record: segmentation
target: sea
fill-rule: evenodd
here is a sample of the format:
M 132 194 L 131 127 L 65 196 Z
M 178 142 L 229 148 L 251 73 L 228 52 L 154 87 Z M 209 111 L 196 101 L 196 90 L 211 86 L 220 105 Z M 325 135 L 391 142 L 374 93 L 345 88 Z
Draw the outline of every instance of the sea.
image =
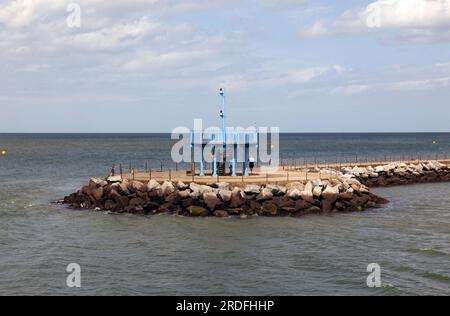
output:
M 144 169 L 146 165 L 154 170 L 180 168 L 171 162 L 170 153 L 173 142 L 169 134 L 0 134 L 0 151 L 7 150 L 0 157 L 0 295 L 269 295 L 337 295 L 341 296 L 450 295 L 450 183 L 425 184 L 373 189 L 375 193 L 388 199 L 390 203 L 382 208 L 369 210 L 365 212 L 307 216 L 298 218 L 190 218 L 167 215 L 146 216 L 114 215 L 102 212 L 74 210 L 54 202 L 77 190 L 93 176 L 106 177 L 112 165 Z M 385 134 L 280 134 L 280 157 L 285 164 L 370 161 L 374 160 L 441 159 L 450 157 L 450 133 Z M 67 281 L 73 271 L 66 269 L 73 263 L 80 267 L 81 287 L 71 287 Z M 380 282 L 373 284 L 374 272 Z

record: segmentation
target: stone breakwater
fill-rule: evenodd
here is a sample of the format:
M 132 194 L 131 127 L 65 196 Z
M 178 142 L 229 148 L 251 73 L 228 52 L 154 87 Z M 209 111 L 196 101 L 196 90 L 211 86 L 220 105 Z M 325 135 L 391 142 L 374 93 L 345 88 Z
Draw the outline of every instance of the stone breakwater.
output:
M 450 171 L 449 166 L 436 161 L 429 161 L 431 162 L 414 164 L 396 163 L 374 167 L 370 166 L 366 168 L 362 167 L 347 168 L 343 168 L 340 178 L 344 181 L 347 179 L 356 179 L 368 187 L 382 187 L 396 185 L 402 185 L 420 183 L 450 181 Z
M 337 178 L 289 183 L 285 185 L 274 185 L 276 184 L 238 186 L 223 182 L 206 185 L 195 183 L 186 184 L 182 182 L 175 183 L 167 181 L 162 183 L 152 180 L 147 183 L 123 180 L 119 177 L 112 177 L 105 179 L 92 178 L 88 185 L 82 187 L 79 191 L 64 198 L 64 203 L 75 208 L 144 215 L 168 213 L 186 216 L 214 216 L 218 217 L 237 216 L 297 216 L 327 212 L 354 212 L 376 207 L 388 203 L 388 201 L 370 192 L 368 187 L 443 181 L 450 181 L 450 172 L 449 167 L 438 162 L 429 162 L 424 164 L 407 165 L 402 163 L 363 168 L 359 167 L 345 168 L 337 174 Z
M 326 212 L 340 212 L 361 211 L 387 203 L 387 201 L 371 193 L 367 187 L 354 178 L 343 181 L 338 179 L 288 183 L 284 186 L 276 185 L 248 185 L 243 187 L 233 186 L 227 183 L 216 183 L 209 185 L 201 185 L 196 183 L 186 184 L 181 182 L 175 183 L 169 182 L 159 183 L 153 179 L 147 183 L 136 181 L 105 180 L 92 178 L 88 184 L 75 193 L 65 197 L 64 203 L 76 208 L 144 215 L 163 213 L 169 213 L 186 216 L 208 216 L 225 217 L 234 215 L 243 217 L 255 215 L 264 216 L 296 216 Z

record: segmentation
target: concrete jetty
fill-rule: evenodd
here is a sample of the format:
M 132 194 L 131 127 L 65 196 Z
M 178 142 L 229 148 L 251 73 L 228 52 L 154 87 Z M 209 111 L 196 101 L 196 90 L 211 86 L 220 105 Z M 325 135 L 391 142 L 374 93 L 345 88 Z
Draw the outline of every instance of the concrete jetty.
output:
M 269 176 L 259 174 L 249 177 L 219 177 L 201 178 L 203 183 L 192 181 L 192 177 L 182 173 L 169 174 L 170 182 L 162 173 L 160 178 L 140 173 L 118 176 L 111 176 L 104 179 L 93 178 L 78 191 L 64 198 L 64 203 L 75 208 L 144 215 L 167 213 L 186 216 L 214 216 L 218 217 L 239 216 L 298 216 L 328 212 L 341 212 L 362 211 L 389 203 L 385 199 L 370 192 L 370 187 L 381 186 L 400 185 L 429 182 L 450 181 L 450 164 L 446 161 L 423 161 L 414 163 L 402 162 L 376 165 L 376 163 L 347 166 L 316 165 L 313 170 L 283 170 Z

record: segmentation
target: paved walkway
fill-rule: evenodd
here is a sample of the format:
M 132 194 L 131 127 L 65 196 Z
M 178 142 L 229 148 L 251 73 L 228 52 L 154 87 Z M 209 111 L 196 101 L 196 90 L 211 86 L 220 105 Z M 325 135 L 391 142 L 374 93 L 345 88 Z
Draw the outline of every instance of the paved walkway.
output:
M 282 168 L 274 173 L 268 173 L 262 172 L 260 168 L 256 169 L 253 175 L 244 178 L 240 173 L 237 177 L 225 176 L 213 177 L 210 175 L 203 177 L 199 177 L 199 170 L 196 170 L 196 175 L 192 176 L 189 172 L 184 171 L 172 172 L 154 172 L 148 173 L 141 171 L 135 171 L 134 175 L 131 173 L 123 173 L 122 178 L 130 180 L 138 180 L 144 182 L 154 179 L 158 181 L 181 181 L 187 183 L 193 182 L 205 184 L 215 182 L 225 182 L 237 184 L 239 183 L 248 184 L 252 183 L 257 184 L 271 183 L 272 184 L 283 184 L 288 182 L 309 180 L 322 178 L 322 180 L 336 178 L 338 174 L 337 170 L 341 170 L 342 167 L 352 167 L 356 166 L 363 167 L 385 165 L 391 163 L 400 163 L 400 161 L 394 162 L 383 162 L 362 162 L 358 163 L 336 164 L 301 165 Z M 407 164 L 418 164 L 419 162 L 426 163 L 428 161 L 421 161 L 416 160 L 412 161 L 401 161 Z M 439 160 L 439 162 L 450 165 L 450 160 Z

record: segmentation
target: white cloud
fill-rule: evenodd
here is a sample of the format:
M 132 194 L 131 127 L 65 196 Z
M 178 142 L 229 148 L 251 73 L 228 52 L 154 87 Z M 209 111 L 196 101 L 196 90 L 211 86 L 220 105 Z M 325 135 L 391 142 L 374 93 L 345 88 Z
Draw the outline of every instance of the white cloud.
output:
M 336 19 L 329 21 L 318 21 L 300 31 L 301 35 L 307 37 L 362 34 L 378 30 L 391 30 L 400 32 L 399 38 L 404 40 L 425 42 L 438 41 L 446 41 L 450 39 L 450 0 L 378 0 L 371 3 L 365 8 L 361 9 L 347 10 Z

